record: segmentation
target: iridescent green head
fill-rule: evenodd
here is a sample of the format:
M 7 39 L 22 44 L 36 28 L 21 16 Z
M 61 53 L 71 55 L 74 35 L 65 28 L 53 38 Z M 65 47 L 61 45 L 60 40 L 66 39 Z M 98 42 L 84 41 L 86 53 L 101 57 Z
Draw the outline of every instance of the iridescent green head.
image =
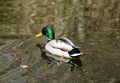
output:
M 47 38 L 51 40 L 54 39 L 55 39 L 54 29 L 53 31 L 52 27 L 48 26 L 46 26 L 42 28 L 42 33 L 40 33 L 37 35 L 35 36 L 38 37 L 42 35 L 42 34 L 46 36 L 47 36 Z
M 50 26 L 46 26 L 42 28 L 42 34 L 48 37 L 48 39 L 52 39 L 50 40 L 55 39 L 55 35 L 53 30 Z

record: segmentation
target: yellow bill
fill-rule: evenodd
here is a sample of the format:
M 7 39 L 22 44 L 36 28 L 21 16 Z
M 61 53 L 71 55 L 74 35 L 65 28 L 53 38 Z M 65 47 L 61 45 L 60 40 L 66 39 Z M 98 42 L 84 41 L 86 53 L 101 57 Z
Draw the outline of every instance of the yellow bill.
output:
M 40 32 L 40 33 L 35 36 L 37 37 L 41 37 L 42 36 L 42 32 Z

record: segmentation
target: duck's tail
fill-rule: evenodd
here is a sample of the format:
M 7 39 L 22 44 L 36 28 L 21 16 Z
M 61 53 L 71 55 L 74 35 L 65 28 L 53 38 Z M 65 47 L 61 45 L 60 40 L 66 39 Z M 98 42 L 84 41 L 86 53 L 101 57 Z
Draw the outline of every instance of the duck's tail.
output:
M 77 48 L 75 48 L 73 49 L 67 53 L 71 56 L 70 57 L 76 58 L 80 56 L 80 55 L 84 53 L 80 52 L 81 51 Z

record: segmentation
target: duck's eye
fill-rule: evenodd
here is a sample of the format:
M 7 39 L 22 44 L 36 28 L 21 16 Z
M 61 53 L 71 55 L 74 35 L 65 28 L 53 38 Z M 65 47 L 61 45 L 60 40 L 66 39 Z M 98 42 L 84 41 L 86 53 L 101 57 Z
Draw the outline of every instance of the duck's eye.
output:
M 42 29 L 42 34 L 46 35 L 46 29 Z

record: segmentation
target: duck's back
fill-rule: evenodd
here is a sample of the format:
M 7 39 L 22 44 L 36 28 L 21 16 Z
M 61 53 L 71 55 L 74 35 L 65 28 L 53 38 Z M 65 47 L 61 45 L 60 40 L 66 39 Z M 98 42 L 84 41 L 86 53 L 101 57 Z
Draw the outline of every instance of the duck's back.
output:
M 67 44 L 68 44 L 74 47 L 75 46 L 72 41 L 65 37 L 61 37 L 58 39 L 66 43 Z
M 80 54 L 80 52 L 78 48 L 75 48 L 75 45 L 67 38 L 61 37 L 63 38 L 60 38 L 56 40 L 54 39 L 55 40 L 50 40 L 45 46 L 46 51 L 50 52 L 52 54 L 60 56 L 64 56 L 68 58 L 75 57 L 79 56 Z
M 49 45 L 53 47 L 54 48 L 64 50 L 69 51 L 73 49 L 73 46 L 61 40 L 52 40 L 48 42 L 47 45 Z

